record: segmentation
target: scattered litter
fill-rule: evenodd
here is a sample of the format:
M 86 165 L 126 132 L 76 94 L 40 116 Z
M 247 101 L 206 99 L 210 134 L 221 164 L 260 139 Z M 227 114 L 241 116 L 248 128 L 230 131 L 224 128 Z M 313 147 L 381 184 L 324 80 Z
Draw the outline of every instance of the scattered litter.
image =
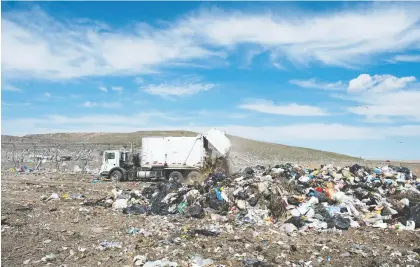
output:
M 104 250 L 108 248 L 116 248 L 121 249 L 122 247 L 122 243 L 120 242 L 112 242 L 105 241 L 101 242 L 99 246 L 99 250 Z
M 46 262 L 50 262 L 55 261 L 56 257 L 52 252 L 51 254 L 49 254 L 42 258 L 41 261 Z
M 56 200 L 60 199 L 59 195 L 56 193 L 52 193 L 51 196 L 46 199 L 47 201 L 52 200 Z
M 215 262 L 211 259 L 203 259 L 200 255 L 196 255 L 191 258 L 191 259 L 188 266 L 193 267 L 203 267 L 212 265 Z
M 142 266 L 147 267 L 178 267 L 178 264 L 176 262 L 172 262 L 166 259 L 161 259 L 163 260 L 149 261 L 147 262 Z
M 402 230 L 413 230 L 420 227 L 420 204 L 414 203 L 404 198 L 399 201 L 399 205 L 390 200 L 390 196 L 407 192 L 414 192 L 420 195 L 418 178 L 407 168 L 388 166 L 380 168 L 367 168 L 357 164 L 341 168 L 334 167 L 330 164 L 319 168 L 310 169 L 290 164 L 281 164 L 270 170 L 260 166 L 246 168 L 242 173 L 233 174 L 229 177 L 223 174 L 215 173 L 210 174 L 201 185 L 190 186 L 182 185 L 176 182 L 164 181 L 145 187 L 141 193 L 135 189 L 112 190 L 114 210 L 123 210 L 123 214 L 136 215 L 141 214 L 166 216 L 176 214 L 199 219 L 209 215 L 216 221 L 225 221 L 224 216 L 234 216 L 237 225 L 248 224 L 262 225 L 273 224 L 283 218 L 285 223 L 280 229 L 284 232 L 290 234 L 297 231 L 334 229 L 347 230 L 351 227 L 369 226 L 377 228 L 392 228 Z M 403 207 L 411 209 L 401 217 Z
M 128 234 L 131 235 L 137 235 L 140 231 L 140 229 L 134 227 L 130 227 L 127 231 Z
M 147 259 L 147 257 L 143 255 L 138 255 L 134 257 L 133 262 L 134 266 L 142 266 L 146 263 Z
M 358 266 L 361 258 L 375 257 L 381 260 L 377 266 L 417 266 L 420 262 L 418 256 L 420 249 L 416 244 L 420 226 L 420 179 L 407 168 L 388 166 L 369 168 L 355 164 L 341 168 L 329 164 L 318 168 L 307 168 L 292 164 L 281 164 L 273 168 L 260 166 L 250 167 L 241 172 L 228 175 L 216 172 L 207 175 L 203 182 L 187 186 L 173 181 L 159 181 L 131 183 L 110 184 L 92 185 L 90 176 L 85 182 L 92 192 L 77 186 L 66 188 L 54 181 L 54 185 L 43 188 L 42 183 L 18 185 L 25 191 L 30 186 L 39 189 L 35 200 L 25 200 L 13 204 L 7 212 L 8 219 L 2 217 L 2 234 L 16 233 L 24 223 L 31 223 L 30 233 L 38 233 L 37 249 L 47 254 L 54 244 L 58 249 L 38 260 L 19 258 L 17 264 L 38 265 L 42 262 L 51 265 L 63 259 L 76 262 L 83 257 L 99 257 L 89 264 L 103 266 L 111 264 L 118 266 L 129 263 L 135 266 L 300 266 L 329 266 L 352 262 Z M 46 214 L 55 219 L 37 224 L 36 216 Z M 57 227 L 56 219 L 65 214 L 63 228 Z M 37 201 L 37 196 L 43 193 L 42 200 L 63 200 L 55 203 Z M 103 253 L 92 253 L 92 248 L 107 252 Z M 104 231 L 109 241 L 101 241 Z M 69 224 L 75 229 L 65 229 Z M 351 240 L 353 234 L 358 237 Z M 39 213 L 41 207 L 46 209 Z M 402 242 L 402 236 L 407 243 Z M 54 209 L 58 212 L 50 213 Z

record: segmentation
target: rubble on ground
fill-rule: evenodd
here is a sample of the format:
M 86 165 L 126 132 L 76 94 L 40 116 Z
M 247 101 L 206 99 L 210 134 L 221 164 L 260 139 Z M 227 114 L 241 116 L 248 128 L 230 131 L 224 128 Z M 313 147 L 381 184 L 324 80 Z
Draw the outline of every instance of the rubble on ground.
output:
M 172 181 L 156 183 L 139 190 L 113 190 L 111 196 L 106 201 L 113 201 L 113 208 L 127 214 L 180 215 L 199 219 L 214 214 L 233 218 L 236 224 L 250 224 L 261 225 L 281 222 L 290 224 L 285 231 L 293 232 L 291 224 L 300 231 L 319 230 L 332 228 L 346 230 L 352 227 L 370 226 L 374 227 L 413 230 L 420 227 L 420 179 L 406 167 L 386 166 L 379 168 L 370 169 L 357 165 L 342 168 L 326 165 L 316 169 L 307 169 L 293 164 L 283 164 L 268 169 L 263 166 L 249 167 L 238 173 L 228 176 L 221 173 L 215 173 L 208 176 L 203 183 L 185 186 Z
M 31 175 L 2 177 L 2 261 L 9 266 L 25 265 L 38 266 L 47 264 L 61 266 L 291 266 L 414 266 L 420 265 L 419 229 L 420 225 L 420 179 L 406 167 L 386 166 L 371 169 L 357 165 L 340 168 L 328 165 L 310 169 L 291 164 L 283 164 L 272 167 L 255 166 L 227 176 L 222 173 L 211 173 L 201 184 L 183 185 L 172 181 L 111 183 L 98 180 L 96 176 Z

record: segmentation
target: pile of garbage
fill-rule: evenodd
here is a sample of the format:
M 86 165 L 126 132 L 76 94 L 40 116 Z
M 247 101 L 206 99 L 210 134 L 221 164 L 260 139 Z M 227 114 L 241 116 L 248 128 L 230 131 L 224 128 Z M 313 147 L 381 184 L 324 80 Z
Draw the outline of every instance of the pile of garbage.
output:
M 171 181 L 149 184 L 141 190 L 112 190 L 112 195 L 96 203 L 119 210 L 125 214 L 134 215 L 143 214 L 147 215 L 182 216 L 200 219 L 209 216 L 213 220 L 234 222 L 238 225 L 247 224 L 261 225 L 282 223 L 281 228 L 287 232 L 318 230 L 334 228 L 344 230 L 354 227 L 368 226 L 382 228 L 393 228 L 399 230 L 413 230 L 420 227 L 420 179 L 407 167 L 389 166 L 367 168 L 357 164 L 341 168 L 330 165 L 321 165 L 320 168 L 310 169 L 301 167 L 295 164 L 284 164 L 271 167 L 258 166 L 245 168 L 242 172 L 227 176 L 221 173 L 212 173 L 200 184 L 184 185 Z

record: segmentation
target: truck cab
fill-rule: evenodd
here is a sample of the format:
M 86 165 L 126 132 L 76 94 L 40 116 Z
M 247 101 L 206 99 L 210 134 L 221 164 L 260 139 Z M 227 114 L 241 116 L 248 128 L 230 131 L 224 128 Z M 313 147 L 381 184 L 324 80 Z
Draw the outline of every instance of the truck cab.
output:
M 114 150 L 106 150 L 103 154 L 102 163 L 100 171 L 100 176 L 110 178 L 113 180 L 120 180 L 126 176 L 127 176 L 127 171 L 134 171 L 135 167 L 139 167 L 138 154 L 134 154 L 126 151 Z M 116 177 L 112 177 L 113 173 Z M 123 177 L 120 177 L 122 173 Z
M 108 176 L 113 168 L 120 167 L 120 163 L 121 153 L 119 150 L 105 150 L 103 154 L 101 169 L 100 170 L 101 176 Z

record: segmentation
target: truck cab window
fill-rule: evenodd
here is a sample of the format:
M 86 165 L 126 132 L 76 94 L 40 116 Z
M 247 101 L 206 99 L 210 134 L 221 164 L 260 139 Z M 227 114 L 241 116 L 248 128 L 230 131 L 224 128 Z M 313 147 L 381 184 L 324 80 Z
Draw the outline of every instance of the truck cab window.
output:
M 106 159 L 115 159 L 115 153 L 106 153 Z

